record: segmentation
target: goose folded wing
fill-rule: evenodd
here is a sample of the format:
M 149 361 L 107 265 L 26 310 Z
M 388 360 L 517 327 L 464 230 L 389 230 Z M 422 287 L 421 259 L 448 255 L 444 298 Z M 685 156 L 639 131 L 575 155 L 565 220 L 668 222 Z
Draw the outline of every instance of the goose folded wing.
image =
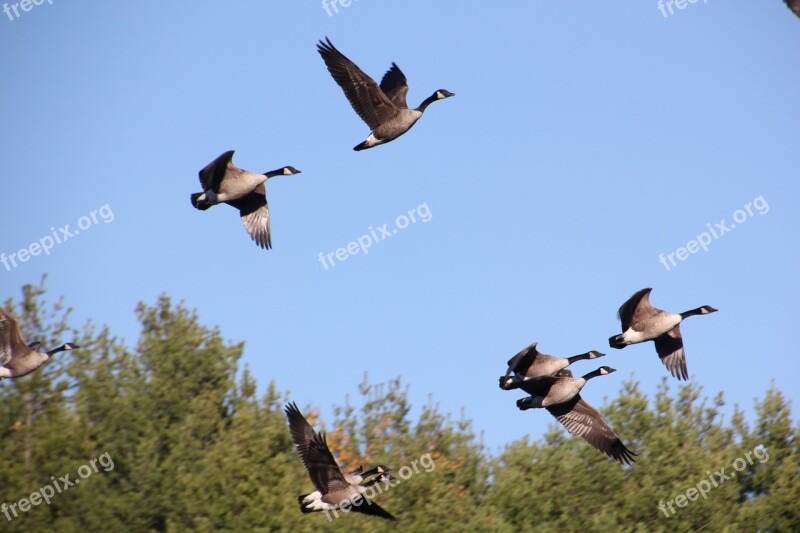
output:
M 396 64 L 393 62 L 391 68 L 386 72 L 380 84 L 380 89 L 392 102 L 396 106 L 402 108 L 407 108 L 407 99 L 408 87 L 406 77 Z
M 203 169 L 199 171 L 199 179 L 204 191 L 211 189 L 216 192 L 219 192 L 218 188 L 226 173 L 234 155 L 234 149 L 224 153 L 207 165 Z
M 657 314 L 657 310 L 650 304 L 649 295 L 652 289 L 650 288 L 645 288 L 636 293 L 619 308 L 618 312 L 618 316 L 621 322 L 623 333 L 628 330 L 632 323 L 636 323 L 653 316 Z
M 340 469 L 328 447 L 324 433 L 316 433 L 309 443 L 307 451 L 307 463 L 306 467 L 312 482 L 317 490 L 324 495 L 328 493 L 347 489 L 350 486 L 345 479 Z
M 655 344 L 656 350 L 662 362 L 667 368 L 673 376 L 680 380 L 688 380 L 688 371 L 683 343 L 679 325 L 676 325 L 673 329 L 655 339 Z
M 0 364 L 7 364 L 13 357 L 14 350 L 26 346 L 17 319 L 0 308 Z
M 374 80 L 366 74 L 356 65 L 334 47 L 330 40 L 326 38 L 326 42 L 320 41 L 317 48 L 331 75 L 344 92 L 352 107 L 361 118 L 372 130 L 395 117 L 399 110 L 383 92 Z
M 555 376 L 540 376 L 522 379 L 519 383 L 519 388 L 532 396 L 539 396 L 543 397 L 547 396 L 552 386 L 564 377 L 571 377 L 571 372 L 567 371 L 569 375 L 562 373 L 565 371 L 561 371 Z
M 537 353 L 536 347 L 539 342 L 534 342 L 507 361 L 508 369 L 506 375 L 510 375 L 512 372 L 515 373 L 524 374 L 532 363 Z
M 583 401 L 580 395 L 576 395 L 573 399 L 567 402 L 547 407 L 547 409 L 571 434 L 581 437 L 596 449 L 624 464 L 630 464 L 634 461 L 633 457 L 634 453 L 627 449 L 598 410 Z
M 7 364 L 12 358 L 11 341 L 13 325 L 12 322 L 13 318 L 9 316 L 2 310 L 0 310 L 0 366 Z
M 271 234 L 269 210 L 266 198 L 265 188 L 262 182 L 255 190 L 239 199 L 226 201 L 228 204 L 238 209 L 245 229 L 258 246 L 265 249 L 271 249 Z

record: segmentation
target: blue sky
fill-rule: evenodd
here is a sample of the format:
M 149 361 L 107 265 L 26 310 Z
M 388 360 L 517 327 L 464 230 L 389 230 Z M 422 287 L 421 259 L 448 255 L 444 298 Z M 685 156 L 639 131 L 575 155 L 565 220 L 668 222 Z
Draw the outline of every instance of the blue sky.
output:
M 54 0 L 10 20 L 0 12 L 3 207 L 0 211 L 0 253 L 16 252 L 107 204 L 115 218 L 98 224 L 9 271 L 0 264 L 3 300 L 47 272 L 50 297 L 65 296 L 77 327 L 90 317 L 133 344 L 139 333 L 133 310 L 139 300 L 151 304 L 162 291 L 198 310 L 203 324 L 219 325 L 226 339 L 246 341 L 245 359 L 263 389 L 271 379 L 301 405 L 314 405 L 330 418 L 332 404 L 355 398 L 365 370 L 373 383 L 401 376 L 417 409 L 432 396 L 444 412 L 466 413 L 491 449 L 526 435 L 539 437 L 553 421 L 545 412 L 518 412 L 514 395 L 496 387 L 507 358 L 536 339 L 545 353 L 570 355 L 596 348 L 609 354 L 602 362 L 620 371 L 591 383 L 583 397 L 600 407 L 632 373 L 651 396 L 666 372 L 649 344 L 612 352 L 607 337 L 620 332 L 615 309 L 636 290 L 650 285 L 654 305 L 677 313 L 707 303 L 721 312 L 691 319 L 682 326 L 691 377 L 709 396 L 723 390 L 728 401 L 750 408 L 773 382 L 798 406 L 795 302 L 798 298 L 798 123 L 800 23 L 781 2 L 698 2 L 665 19 L 654 0 L 630 5 L 540 2 L 384 2 L 360 0 L 330 17 L 318 2 L 195 1 L 190 7 L 152 2 L 98 4 Z M 388 145 L 357 153 L 351 149 L 369 134 L 325 69 L 314 43 L 325 36 L 376 79 L 395 61 L 409 78 L 409 103 L 415 106 L 439 87 L 458 96 L 432 105 L 410 133 Z M 227 149 L 236 149 L 235 163 L 258 172 L 293 164 L 304 173 L 268 182 L 274 250 L 263 251 L 250 242 L 234 209 L 223 205 L 201 213 L 188 203 L 200 168 Z M 327 270 L 318 259 L 424 203 L 431 216 Z M 768 207 L 668 270 L 658 261 L 724 218 L 730 227 L 735 212 L 760 196 Z M 576 364 L 579 374 L 593 370 L 601 361 Z

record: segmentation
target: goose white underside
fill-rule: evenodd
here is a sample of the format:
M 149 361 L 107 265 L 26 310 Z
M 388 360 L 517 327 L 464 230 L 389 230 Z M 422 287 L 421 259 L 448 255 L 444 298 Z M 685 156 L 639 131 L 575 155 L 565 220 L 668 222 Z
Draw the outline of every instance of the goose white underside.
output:
M 331 511 L 340 509 L 343 502 L 332 504 L 322 501 L 322 496 L 319 491 L 315 491 L 304 498 L 302 504 L 304 508 L 310 511 Z
M 647 321 L 642 324 L 644 331 L 637 331 L 632 327 L 627 330 L 620 336 L 623 343 L 628 345 L 635 344 L 652 340 L 670 331 L 683 320 L 679 314 L 670 314 L 668 315 L 663 315 L 655 321 Z
M 198 203 L 214 205 L 224 202 L 230 199 L 227 194 L 216 194 L 213 190 L 209 189 L 202 194 L 198 199 Z
M 370 134 L 365 140 L 363 144 L 365 148 L 369 148 L 383 144 L 388 141 L 379 139 L 371 132 Z
M 633 328 L 630 328 L 622 334 L 621 339 L 623 343 L 628 345 L 633 344 L 644 342 L 651 339 L 646 335 L 642 332 L 634 330 Z
M 328 504 L 322 501 L 322 496 L 319 491 L 315 491 L 304 498 L 302 502 L 303 507 L 308 510 L 317 511 L 334 510 L 339 506 Z

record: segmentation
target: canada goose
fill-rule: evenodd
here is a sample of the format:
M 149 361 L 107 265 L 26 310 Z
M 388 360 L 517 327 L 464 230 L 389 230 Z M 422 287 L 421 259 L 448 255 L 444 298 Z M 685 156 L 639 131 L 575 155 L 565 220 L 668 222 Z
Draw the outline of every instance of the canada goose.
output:
M 395 517 L 364 496 L 368 488 L 377 483 L 391 479 L 390 475 L 386 473 L 389 469 L 381 465 L 365 472 L 360 468 L 346 475 L 342 473 L 327 445 L 324 433 L 315 432 L 301 414 L 295 403 L 289 403 L 284 407 L 295 446 L 315 488 L 315 492 L 298 496 L 298 501 L 303 513 L 336 510 L 346 506 L 353 511 L 376 516 L 395 521 Z
M 303 416 L 297 407 L 293 402 L 285 407 L 287 418 L 289 419 L 291 436 L 296 448 L 302 459 L 308 448 L 309 444 L 316 434 L 312 427 Z M 362 464 L 359 467 L 348 473 L 344 474 L 346 481 L 351 484 L 360 484 L 373 476 L 389 472 L 389 468 L 383 465 L 379 465 L 365 471 Z M 315 496 L 316 492 L 305 496 Z
M 605 354 L 593 350 L 585 353 L 566 358 L 557 357 L 539 352 L 537 348 L 538 342 L 534 342 L 514 356 L 508 362 L 507 377 L 513 373 L 517 376 L 522 378 L 526 377 L 529 378 L 548 375 L 553 375 L 575 362 L 581 360 L 603 357 Z
M 241 169 L 232 163 L 234 149 L 224 153 L 199 171 L 199 178 L 204 192 L 191 194 L 191 204 L 199 210 L 205 210 L 216 204 L 224 202 L 238 209 L 246 230 L 260 248 L 271 249 L 271 239 L 269 209 L 266 198 L 265 183 L 269 178 L 281 175 L 292 175 L 302 173 L 290 165 L 279 169 L 261 174 L 257 174 Z
M 67 351 L 79 348 L 80 347 L 72 343 L 66 343 L 52 350 L 44 352 L 39 351 L 42 346 L 40 342 L 34 342 L 27 346 L 24 341 L 17 320 L 4 310 L 0 308 L 0 380 L 7 378 L 17 378 L 29 374 L 40 367 L 55 354 L 62 351 Z
M 621 349 L 628 345 L 653 340 L 659 357 L 673 376 L 680 380 L 688 380 L 688 372 L 682 338 L 679 326 L 680 322 L 689 316 L 710 314 L 719 310 L 707 305 L 678 314 L 669 313 L 652 306 L 649 300 L 650 288 L 646 288 L 637 292 L 619 308 L 618 317 L 621 321 L 623 334 L 609 337 L 609 345 L 614 348 Z
M 579 378 L 573 378 L 571 370 L 566 369 L 560 370 L 556 376 L 544 376 L 525 379 L 501 377 L 501 387 L 505 378 L 506 389 L 520 388 L 532 396 L 517 400 L 517 405 L 520 410 L 545 407 L 571 434 L 584 438 L 592 447 L 624 464 L 632 464 L 635 453 L 626 448 L 622 442 L 598 410 L 592 407 L 581 398 L 580 391 L 589 379 L 614 372 L 613 368 L 603 366 Z
M 785 0 L 786 5 L 794 12 L 794 14 L 800 17 L 800 0 Z
M 333 78 L 342 89 L 354 110 L 371 129 L 371 133 L 365 141 L 353 148 L 358 151 L 389 142 L 404 134 L 420 119 L 425 110 L 432 102 L 456 95 L 445 89 L 439 89 L 426 99 L 415 109 L 409 109 L 406 102 L 408 88 L 406 77 L 394 62 L 383 78 L 380 86 L 354 63 L 336 49 L 326 36 L 326 42 L 319 41 L 317 48 Z

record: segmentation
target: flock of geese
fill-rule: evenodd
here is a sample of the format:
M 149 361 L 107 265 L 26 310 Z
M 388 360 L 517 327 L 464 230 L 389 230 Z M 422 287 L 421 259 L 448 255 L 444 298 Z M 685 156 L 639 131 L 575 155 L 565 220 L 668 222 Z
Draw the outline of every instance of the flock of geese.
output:
M 545 408 L 571 433 L 584 439 L 596 449 L 623 464 L 631 465 L 636 454 L 626 447 L 598 410 L 584 401 L 580 393 L 590 379 L 616 371 L 605 365 L 576 379 L 567 367 L 578 361 L 600 358 L 606 355 L 595 350 L 565 358 L 557 357 L 539 352 L 536 341 L 509 359 L 507 374 L 499 379 L 502 390 L 520 389 L 529 395 L 515 402 L 520 410 Z M 326 39 L 318 43 L 317 49 L 332 77 L 341 88 L 354 110 L 371 130 L 367 138 L 353 149 L 359 151 L 390 142 L 410 130 L 432 102 L 455 96 L 451 91 L 438 89 L 415 109 L 409 109 L 406 100 L 408 89 L 406 77 L 394 62 L 379 85 Z M 392 520 L 396 518 L 364 496 L 372 486 L 392 479 L 388 467 L 381 465 L 365 470 L 361 467 L 344 474 L 330 451 L 324 433 L 315 432 L 294 403 L 285 405 L 292 441 L 316 491 L 297 497 L 302 513 L 335 511 L 343 508 Z M 199 171 L 202 192 L 191 194 L 191 205 L 201 211 L 223 202 L 239 210 L 244 227 L 254 242 L 263 249 L 272 248 L 269 213 L 265 185 L 271 177 L 294 175 L 302 172 L 289 165 L 264 173 L 254 173 L 237 167 L 233 162 L 234 151 L 229 149 Z M 649 301 L 650 287 L 637 292 L 618 309 L 623 333 L 608 338 L 610 347 L 618 349 L 653 340 L 658 356 L 672 375 L 680 380 L 688 380 L 688 372 L 680 325 L 686 317 L 713 313 L 717 310 L 707 305 L 676 314 L 657 309 Z M 71 342 L 48 351 L 41 351 L 41 342 L 25 343 L 16 319 L 0 308 L 0 379 L 22 377 L 38 369 L 57 353 L 80 348 Z M 800 0 L 785 0 L 788 7 L 800 18 Z
M 452 92 L 440 88 L 414 109 L 409 109 L 406 100 L 408 89 L 406 77 L 394 62 L 379 85 L 353 62 L 344 55 L 327 39 L 318 43 L 317 48 L 332 77 L 341 88 L 355 111 L 370 128 L 371 132 L 366 140 L 354 147 L 357 152 L 392 141 L 411 129 L 431 103 L 454 96 Z M 301 172 L 290 165 L 265 173 L 253 173 L 237 167 L 232 161 L 234 151 L 230 150 L 221 155 L 198 172 L 203 192 L 191 194 L 191 205 L 200 210 L 206 210 L 216 204 L 225 203 L 239 210 L 240 216 L 246 230 L 256 244 L 263 249 L 272 248 L 269 210 L 266 197 L 265 184 L 268 179 L 280 175 L 294 175 Z
M 500 378 L 500 388 L 504 390 L 520 389 L 530 395 L 517 401 L 517 407 L 521 410 L 545 408 L 571 433 L 583 438 L 594 448 L 624 464 L 632 464 L 634 454 L 622 442 L 599 411 L 584 401 L 579 394 L 589 379 L 615 372 L 613 368 L 603 366 L 576 379 L 567 367 L 578 361 L 602 357 L 606 355 L 594 350 L 567 358 L 556 357 L 539 352 L 535 341 L 509 360 L 506 375 Z M 688 380 L 688 372 L 680 327 L 680 323 L 687 317 L 712 313 L 718 310 L 706 305 L 676 315 L 654 307 L 648 299 L 652 288 L 646 288 L 637 292 L 619 308 L 618 314 L 622 327 L 622 334 L 609 337 L 609 347 L 621 349 L 629 345 L 650 341 L 654 342 L 658 356 L 673 376 L 680 380 Z

